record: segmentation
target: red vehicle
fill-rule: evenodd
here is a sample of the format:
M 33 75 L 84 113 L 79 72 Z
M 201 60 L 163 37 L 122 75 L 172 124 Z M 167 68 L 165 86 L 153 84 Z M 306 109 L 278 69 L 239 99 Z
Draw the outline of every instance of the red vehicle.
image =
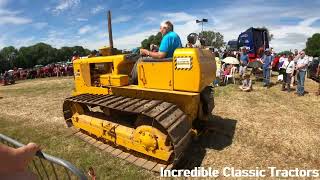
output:
M 280 56 L 278 55 L 277 54 L 274 58 L 272 65 L 272 70 L 274 71 L 278 71 L 279 69 L 278 65 L 279 65 Z

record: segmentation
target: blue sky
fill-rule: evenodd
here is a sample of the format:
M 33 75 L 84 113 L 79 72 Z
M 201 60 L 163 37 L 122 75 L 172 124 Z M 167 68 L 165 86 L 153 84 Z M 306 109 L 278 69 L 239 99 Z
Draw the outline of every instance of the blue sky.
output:
M 187 1 L 179 0 L 156 0 L 150 1 L 134 0 L 47 0 L 0 0 L 0 48 L 11 45 L 18 47 L 31 45 L 40 42 L 44 42 L 58 48 L 65 46 L 81 45 L 90 49 L 97 49 L 104 45 L 108 45 L 106 10 L 112 10 L 114 46 L 123 49 L 129 49 L 138 46 L 143 39 L 158 31 L 160 22 L 164 20 L 173 21 L 175 30 L 180 36 L 184 44 L 189 33 L 201 31 L 201 26 L 195 23 L 196 19 L 208 18 L 209 22 L 203 26 L 205 30 L 218 31 L 224 35 L 226 41 L 237 38 L 238 34 L 250 27 L 260 27 L 267 26 L 275 38 L 270 42 L 276 51 L 296 48 L 301 49 L 305 47 L 305 42 L 313 33 L 320 32 L 320 0 L 290 1 L 271 0 L 267 1 L 257 0 L 235 1 L 220 0 L 216 1 L 210 0 Z

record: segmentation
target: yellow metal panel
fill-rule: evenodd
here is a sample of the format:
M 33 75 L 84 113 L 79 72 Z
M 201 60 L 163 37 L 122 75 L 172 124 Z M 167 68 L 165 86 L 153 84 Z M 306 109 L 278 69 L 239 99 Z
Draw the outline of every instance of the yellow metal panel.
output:
M 215 58 L 213 54 L 210 50 L 203 49 L 199 49 L 200 68 L 201 69 L 200 86 L 199 84 L 201 90 L 207 86 L 211 83 L 216 79 L 216 63 Z
M 172 62 L 140 62 L 138 65 L 138 81 L 139 87 L 145 88 L 160 89 L 172 90 L 173 88 L 173 81 Z
M 80 76 L 82 81 L 84 82 L 82 83 L 86 86 L 91 86 L 91 82 L 90 69 L 90 65 L 87 63 L 83 63 L 85 64 L 80 64 L 80 74 L 83 76 Z
M 174 82 L 174 90 L 184 91 L 197 92 L 201 92 L 203 88 L 211 83 L 215 78 L 215 62 L 213 54 L 209 50 L 205 50 L 197 48 L 179 48 L 174 53 Z
M 100 75 L 100 81 L 101 85 L 106 86 L 121 86 L 128 85 L 129 83 L 129 79 L 127 75 L 118 75 L 106 74 L 102 74 L 104 75 Z

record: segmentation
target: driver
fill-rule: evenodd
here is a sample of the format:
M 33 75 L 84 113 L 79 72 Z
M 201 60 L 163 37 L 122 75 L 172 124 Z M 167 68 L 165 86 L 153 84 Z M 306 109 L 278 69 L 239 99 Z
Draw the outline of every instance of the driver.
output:
M 160 52 L 154 52 L 144 49 L 140 49 L 140 54 L 142 55 L 146 55 L 156 59 L 168 58 L 172 58 L 174 53 L 175 49 L 183 47 L 182 46 L 182 44 L 180 38 L 177 33 L 176 34 L 173 30 L 173 24 L 169 21 L 164 21 L 166 22 L 162 22 L 160 26 L 160 33 L 161 33 L 163 37 L 160 44 L 159 51 Z
M 160 52 L 154 52 L 144 49 L 140 49 L 140 54 L 149 56 L 155 59 L 172 58 L 174 53 L 175 49 L 183 47 L 180 38 L 177 34 L 178 33 L 173 32 L 173 25 L 170 21 L 166 21 L 160 24 L 160 33 L 161 33 L 163 37 L 160 44 L 159 51 Z M 137 65 L 141 60 L 140 58 L 134 65 L 132 70 L 131 73 L 131 78 L 132 84 L 138 84 Z

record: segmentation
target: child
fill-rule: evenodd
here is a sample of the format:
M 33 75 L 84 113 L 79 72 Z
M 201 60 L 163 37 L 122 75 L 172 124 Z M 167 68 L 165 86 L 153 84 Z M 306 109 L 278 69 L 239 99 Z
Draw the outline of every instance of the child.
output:
M 240 89 L 245 92 L 248 92 L 252 90 L 252 80 L 250 78 L 250 74 L 246 73 L 245 75 L 244 73 L 244 80 L 242 82 L 242 86 L 239 86 Z

